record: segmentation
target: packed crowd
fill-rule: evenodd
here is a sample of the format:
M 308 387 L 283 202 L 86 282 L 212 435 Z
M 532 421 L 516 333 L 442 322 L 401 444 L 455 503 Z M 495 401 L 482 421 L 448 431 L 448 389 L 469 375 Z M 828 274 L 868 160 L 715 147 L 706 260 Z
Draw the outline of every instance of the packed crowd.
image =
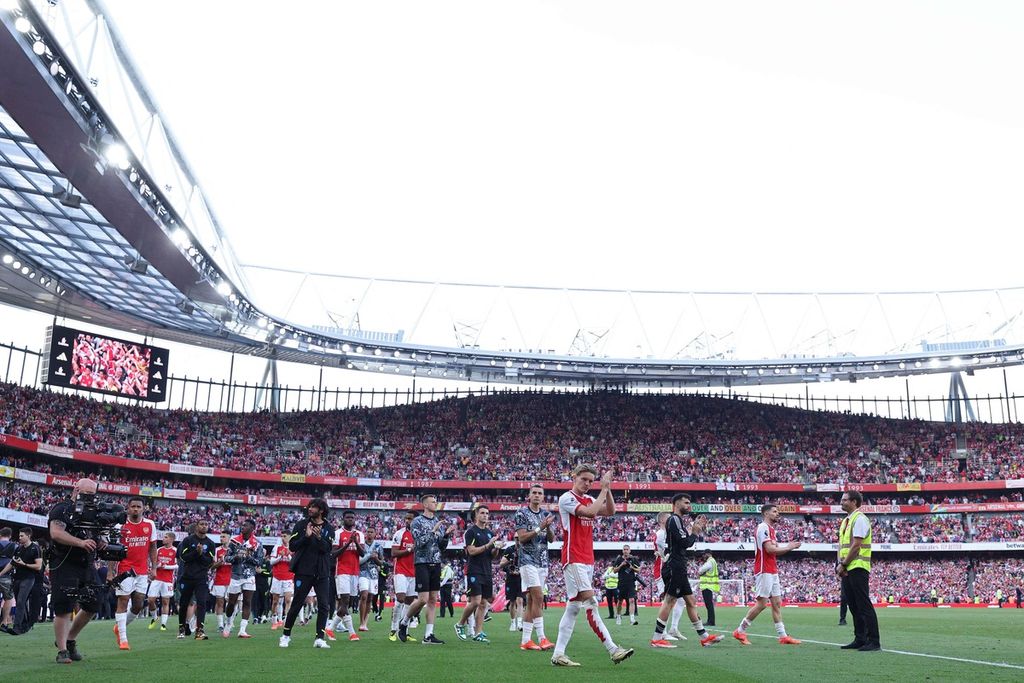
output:
M 204 413 L 131 406 L 0 383 L 0 432 L 40 442 L 140 459 L 223 467 L 238 470 L 394 478 L 498 480 L 543 478 L 565 480 L 571 467 L 580 460 L 596 461 L 616 470 L 621 477 L 645 480 L 745 482 L 780 481 L 809 483 L 951 481 L 1024 477 L 1024 426 L 980 423 L 950 424 L 793 409 L 759 403 L 689 395 L 647 396 L 605 392 L 587 394 L 517 393 L 445 400 L 387 408 L 278 414 Z M 972 455 L 963 463 L 954 453 L 957 434 L 965 437 Z

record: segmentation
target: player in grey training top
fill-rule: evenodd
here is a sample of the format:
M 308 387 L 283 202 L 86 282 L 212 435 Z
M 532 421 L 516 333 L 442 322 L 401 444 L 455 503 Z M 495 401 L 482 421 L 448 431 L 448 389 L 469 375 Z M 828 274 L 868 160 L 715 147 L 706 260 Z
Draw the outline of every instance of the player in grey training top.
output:
M 399 624 L 398 637 L 401 642 L 408 642 L 408 621 L 417 616 L 422 608 L 426 605 L 426 626 L 422 644 L 445 644 L 433 635 L 437 599 L 440 589 L 441 557 L 441 541 L 456 530 L 455 526 L 445 529 L 444 522 L 436 517 L 437 501 L 433 495 L 425 494 L 420 500 L 424 512 L 412 521 L 411 530 L 414 542 L 413 560 L 415 568 L 415 586 L 417 593 L 417 599 L 409 605 L 406 615 Z
M 526 613 L 520 647 L 524 650 L 545 650 L 553 648 L 554 644 L 545 637 L 543 623 L 543 594 L 546 584 L 548 563 L 548 544 L 554 540 L 553 524 L 555 516 L 541 508 L 544 497 L 544 488 L 539 484 L 533 484 L 529 490 L 527 506 L 518 510 L 514 519 L 517 539 L 519 543 L 518 557 L 522 587 L 527 599 Z M 539 641 L 535 644 L 531 638 L 535 631 Z
M 364 533 L 364 554 L 360 557 L 359 592 L 359 610 L 360 618 L 359 631 L 368 631 L 368 620 L 370 609 L 370 596 L 377 593 L 379 566 L 383 563 L 384 549 L 383 543 L 376 539 L 376 531 L 372 528 L 368 528 Z

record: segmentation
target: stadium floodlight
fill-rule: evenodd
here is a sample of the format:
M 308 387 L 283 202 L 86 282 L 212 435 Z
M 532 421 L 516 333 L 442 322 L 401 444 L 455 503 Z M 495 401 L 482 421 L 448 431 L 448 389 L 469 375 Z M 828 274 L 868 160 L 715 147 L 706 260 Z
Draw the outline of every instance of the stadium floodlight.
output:
M 32 30 L 31 24 L 27 18 L 23 17 L 19 17 L 15 22 L 15 29 L 22 33 L 27 33 Z
M 392 355 L 396 358 L 400 358 L 401 354 L 399 350 L 395 350 Z
M 0 0 L 0 9 L 10 11 L 18 9 L 19 6 L 17 0 Z
M 562 364 L 558 363 L 560 364 L 556 364 L 556 370 L 561 371 L 562 369 Z
M 20 269 L 22 265 L 20 261 L 19 260 L 15 260 L 11 263 L 11 267 L 15 270 L 19 270 Z
M 34 53 L 39 56 L 43 56 L 46 51 L 46 45 L 40 40 L 36 40 L 33 44 L 32 48 Z
M 181 228 L 176 228 L 172 234 L 172 241 L 178 246 L 184 249 L 191 247 L 189 237 L 186 231 Z
M 100 145 L 103 156 L 109 164 L 113 165 L 122 170 L 126 170 L 130 167 L 130 163 L 128 150 L 126 146 L 118 141 L 109 133 L 105 133 L 100 140 Z
M 903 370 L 906 366 L 905 362 L 901 361 L 898 365 L 899 369 Z
M 216 289 L 217 293 L 223 297 L 229 297 L 232 293 L 231 285 L 225 280 L 222 280 L 217 284 Z
M 930 362 L 930 366 L 933 368 L 938 368 L 940 365 L 940 360 L 936 358 L 933 358 Z
M 341 347 L 343 352 L 347 353 L 349 352 L 351 348 L 349 344 L 345 343 Z
M 376 348 L 375 350 L 374 348 L 373 355 L 376 356 L 380 356 L 381 354 L 381 350 L 380 348 Z
M 267 326 L 267 322 L 265 318 L 261 318 L 257 320 L 257 326 L 261 328 L 265 328 Z
M 950 361 L 951 366 L 954 367 L 960 367 L 962 364 L 962 359 L 959 357 L 953 357 Z
M 5 265 L 9 265 L 13 262 L 14 258 L 11 254 L 4 254 L 2 260 Z

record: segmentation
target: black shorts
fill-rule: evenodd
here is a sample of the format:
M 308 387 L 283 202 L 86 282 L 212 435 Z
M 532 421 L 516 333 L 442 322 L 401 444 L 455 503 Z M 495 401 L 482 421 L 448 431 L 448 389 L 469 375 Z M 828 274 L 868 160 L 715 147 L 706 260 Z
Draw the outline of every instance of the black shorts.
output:
M 417 593 L 428 592 L 439 592 L 441 581 L 440 577 L 441 571 L 441 566 L 438 562 L 428 564 L 415 564 L 415 585 Z
M 73 565 L 66 561 L 60 567 L 50 570 L 51 592 L 51 607 L 55 615 L 67 614 L 74 611 L 76 603 L 83 611 L 94 613 L 99 611 L 99 602 L 102 589 L 96 569 L 91 564 L 87 566 Z
M 692 588 L 685 567 L 674 568 L 666 563 L 662 569 L 662 576 L 665 586 L 665 594 L 678 598 L 688 595 L 692 595 Z
M 467 576 L 467 592 L 469 596 L 474 596 L 478 595 L 482 596 L 485 600 L 489 601 L 493 600 L 493 581 L 492 577 L 473 575 Z
M 518 574 L 509 574 L 506 579 L 505 590 L 506 600 L 511 601 L 523 597 L 522 584 L 521 576 Z
M 617 595 L 618 599 L 636 599 L 637 596 L 635 583 L 627 584 L 621 582 L 617 590 Z

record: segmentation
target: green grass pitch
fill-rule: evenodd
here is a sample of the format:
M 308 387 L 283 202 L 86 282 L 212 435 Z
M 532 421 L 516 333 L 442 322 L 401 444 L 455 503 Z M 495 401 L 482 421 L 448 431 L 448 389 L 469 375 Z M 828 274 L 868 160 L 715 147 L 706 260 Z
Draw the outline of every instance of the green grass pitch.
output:
M 622 680 L 762 681 L 781 682 L 838 679 L 864 681 L 1024 681 L 1024 609 L 880 609 L 879 616 L 884 649 L 946 657 L 942 659 L 890 652 L 866 653 L 843 651 L 828 643 L 845 643 L 852 639 L 851 627 L 837 627 L 837 610 L 786 608 L 783 615 L 789 634 L 805 641 L 801 646 L 779 646 L 772 637 L 751 637 L 752 645 L 744 648 L 729 635 L 744 612 L 737 608 L 719 609 L 718 626 L 728 637 L 717 646 L 701 649 L 684 618 L 681 629 L 690 639 L 675 650 L 652 650 L 648 646 L 655 610 L 642 609 L 640 626 L 607 624 L 618 644 L 638 650 L 632 658 L 619 666 L 613 665 L 581 616 L 567 654 L 584 665 L 577 669 L 554 669 L 547 653 L 518 651 L 519 633 L 508 632 L 508 616 L 499 613 L 487 624 L 491 645 L 458 641 L 450 619 L 438 619 L 437 634 L 448 642 L 444 647 L 388 642 L 386 622 L 371 624 L 372 630 L 358 644 L 339 639 L 330 650 L 312 650 L 312 627 L 296 628 L 290 649 L 279 649 L 277 633 L 265 625 L 251 627 L 252 640 L 224 639 L 217 634 L 206 642 L 176 640 L 176 629 L 147 631 L 148 620 L 140 619 L 129 628 L 131 652 L 117 650 L 111 622 L 93 622 L 78 641 L 86 661 L 69 665 L 56 665 L 51 624 L 39 624 L 30 634 L 16 637 L 0 634 L 0 671 L 5 681 L 216 681 L 303 681 L 350 680 L 373 681 L 481 681 Z M 774 632 L 769 613 L 764 612 L 748 632 L 752 635 L 772 636 Z M 561 610 L 553 607 L 545 614 L 546 633 L 554 640 Z M 412 635 L 422 635 L 422 625 Z

